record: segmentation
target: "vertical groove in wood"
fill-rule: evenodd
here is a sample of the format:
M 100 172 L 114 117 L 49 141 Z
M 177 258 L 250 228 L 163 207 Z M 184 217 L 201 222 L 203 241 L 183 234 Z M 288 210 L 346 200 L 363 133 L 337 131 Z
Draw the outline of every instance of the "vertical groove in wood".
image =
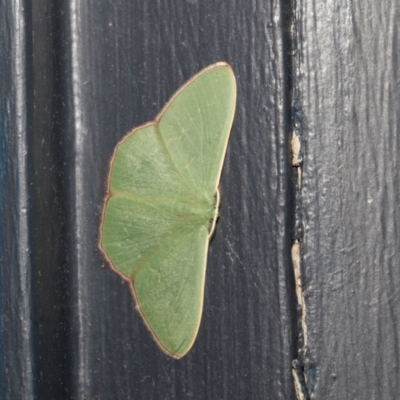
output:
M 70 386 L 72 366 L 71 342 L 73 335 L 71 328 L 71 295 L 74 289 L 70 281 L 71 270 L 70 261 L 73 254 L 69 246 L 70 227 L 69 216 L 73 209 L 71 201 L 73 195 L 69 190 L 70 174 L 68 167 L 73 156 L 73 150 L 70 145 L 73 132 L 68 123 L 70 104 L 68 73 L 68 38 L 66 31 L 69 24 L 65 5 L 61 2 L 45 0 L 32 3 L 32 30 L 29 35 L 33 37 L 31 70 L 33 83 L 32 94 L 32 134 L 29 140 L 30 164 L 29 172 L 30 180 L 32 287 L 32 303 L 34 310 L 33 336 L 35 352 L 36 397 L 40 399 L 52 398 L 63 399 L 71 399 Z

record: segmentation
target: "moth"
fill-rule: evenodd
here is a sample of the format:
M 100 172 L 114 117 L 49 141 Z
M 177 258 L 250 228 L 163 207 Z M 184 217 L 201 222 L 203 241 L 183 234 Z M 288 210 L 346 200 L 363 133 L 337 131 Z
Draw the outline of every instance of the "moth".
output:
M 100 230 L 100 248 L 113 269 L 128 280 L 140 315 L 159 346 L 165 353 L 177 359 L 186 355 L 193 345 L 199 330 L 203 306 L 208 246 L 218 216 L 219 200 L 218 187 L 236 107 L 236 83 L 233 71 L 228 64 L 220 62 L 209 66 L 193 77 L 176 92 L 154 120 L 132 130 L 116 146 L 110 164 Z

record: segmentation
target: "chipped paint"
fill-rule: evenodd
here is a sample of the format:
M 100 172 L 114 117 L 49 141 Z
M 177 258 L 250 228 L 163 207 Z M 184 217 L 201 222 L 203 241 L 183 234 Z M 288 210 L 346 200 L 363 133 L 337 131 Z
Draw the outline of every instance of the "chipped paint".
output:
M 304 129 L 301 112 L 301 93 L 299 92 L 298 79 L 300 73 L 299 68 L 299 61 L 297 51 L 297 13 L 296 2 L 292 2 L 292 11 L 289 35 L 291 40 L 291 54 L 292 58 L 291 63 L 291 84 L 292 88 L 291 97 L 291 134 L 289 146 L 290 148 L 290 162 L 293 169 L 293 178 L 295 199 L 294 222 L 294 234 L 291 251 L 291 255 L 295 282 L 295 291 L 297 302 L 298 327 L 297 347 L 295 355 L 296 359 L 292 361 L 292 371 L 295 393 L 298 400 L 310 400 L 310 393 L 312 389 L 308 380 L 308 374 L 310 370 L 310 361 L 307 355 L 308 351 L 308 338 L 307 315 L 301 270 L 301 244 L 303 240 L 304 230 L 303 226 L 302 197 L 302 166 L 304 154 L 304 143 L 302 139 L 303 128 Z
M 305 400 L 305 395 L 304 397 L 302 387 L 301 385 L 298 374 L 297 373 L 294 369 L 292 369 L 292 373 L 294 381 L 295 387 L 295 392 L 297 400 Z
M 301 152 L 301 143 L 299 135 L 298 135 L 294 132 L 292 136 L 291 143 L 292 162 L 292 166 L 299 167 L 302 161 Z
M 302 287 L 301 266 L 300 241 L 296 240 L 292 247 L 291 252 L 293 266 L 294 270 L 295 280 L 296 293 L 297 301 L 301 308 L 301 323 L 303 334 L 303 346 L 306 347 L 308 342 L 307 337 L 308 333 L 306 321 L 306 308 L 303 289 Z

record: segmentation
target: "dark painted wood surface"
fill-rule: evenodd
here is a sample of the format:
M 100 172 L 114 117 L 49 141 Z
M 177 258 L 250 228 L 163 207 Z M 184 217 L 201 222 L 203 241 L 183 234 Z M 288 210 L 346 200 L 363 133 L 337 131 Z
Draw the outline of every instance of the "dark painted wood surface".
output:
M 8 399 L 294 399 L 291 362 L 296 355 L 295 337 L 296 311 L 290 252 L 294 206 L 289 159 L 290 101 L 288 13 L 279 2 L 249 1 L 150 1 L 32 2 L 17 0 L 3 2 L 1 15 L 2 87 L 1 188 L 1 270 L 2 394 Z M 108 164 L 114 147 L 124 134 L 135 126 L 153 119 L 176 89 L 199 70 L 215 61 L 226 61 L 233 67 L 238 81 L 238 107 L 222 180 L 222 199 L 221 216 L 210 250 L 203 321 L 194 349 L 182 361 L 171 360 L 158 349 L 136 311 L 128 285 L 110 270 L 97 247 L 99 222 Z
M 399 223 L 398 106 L 400 94 L 399 67 L 399 4 L 394 0 L 384 2 L 303 0 L 298 2 L 250 1 L 113 1 L 69 2 L 6 0 L 0 4 L 0 195 L 0 390 L 4 399 L 295 399 L 290 361 L 296 358 L 304 365 L 311 399 L 397 399 L 399 391 L 399 318 L 400 312 Z M 210 250 L 203 321 L 196 344 L 187 357 L 179 361 L 169 359 L 157 348 L 136 312 L 128 286 L 112 272 L 96 247 L 108 162 L 116 142 L 133 127 L 153 119 L 174 91 L 201 68 L 217 61 L 226 61 L 232 65 L 238 80 L 238 107 L 223 175 L 221 217 Z M 303 287 L 306 301 L 307 347 L 300 352 L 304 339 L 298 317 L 290 251 L 295 236 L 300 240 Z M 289 140 L 293 130 L 302 135 L 302 189 L 296 193 L 295 173 L 290 165 Z
M 400 294 L 400 220 L 399 109 L 400 87 L 399 73 L 400 35 L 399 25 L 400 5 L 398 1 L 321 1 L 303 0 L 297 3 L 298 52 L 296 56 L 296 71 L 304 149 L 302 204 L 304 220 L 303 271 L 307 311 L 308 339 L 308 371 L 313 385 L 315 399 L 398 399 L 400 390 L 399 370 Z
M 33 399 L 34 381 L 33 372 L 32 301 L 31 282 L 30 237 L 28 220 L 29 198 L 29 185 L 26 173 L 28 166 L 28 151 L 27 146 L 29 111 L 31 104 L 27 98 L 27 90 L 26 69 L 29 43 L 25 35 L 26 14 L 20 4 L 1 2 L 0 7 L 0 167 L 0 316 L 0 387 L 1 396 L 8 399 Z

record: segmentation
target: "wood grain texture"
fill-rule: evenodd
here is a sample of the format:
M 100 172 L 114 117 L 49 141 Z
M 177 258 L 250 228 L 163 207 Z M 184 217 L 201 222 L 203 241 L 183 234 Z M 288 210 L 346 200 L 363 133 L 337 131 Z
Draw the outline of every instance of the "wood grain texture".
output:
M 296 352 L 294 347 L 295 305 L 290 249 L 293 204 L 289 160 L 289 119 L 286 32 L 287 25 L 281 3 L 258 1 L 129 1 L 56 2 L 44 0 L 40 2 L 4 1 L 2 18 L 8 20 L 0 28 L 8 63 L 1 66 L 1 88 L 13 98 L 20 83 L 26 92 L 11 101 L 10 125 L 3 125 L 2 148 L 10 149 L 5 158 L 9 161 L 1 172 L 1 185 L 11 185 L 2 201 L 1 217 L 7 228 L 1 232 L 2 266 L 1 274 L 3 362 L 2 387 L 6 399 L 183 399 L 289 399 L 294 397 L 290 363 Z M 218 61 L 226 61 L 233 67 L 238 81 L 238 106 L 221 183 L 222 195 L 221 217 L 210 249 L 203 319 L 199 336 L 193 349 L 184 360 L 172 360 L 160 352 L 140 320 L 127 285 L 109 269 L 97 246 L 102 201 L 105 193 L 107 167 L 115 145 L 130 129 L 154 118 L 162 106 L 180 85 L 204 67 Z M 24 72 L 10 68 L 15 44 L 22 46 L 20 56 Z M 24 125 L 17 131 L 9 127 L 22 119 Z M 1 100 L 1 113 L 7 111 L 7 102 Z M 24 201 L 28 203 L 26 218 L 22 212 Z M 21 253 L 3 251 L 14 246 Z
M 315 399 L 397 399 L 400 388 L 399 374 L 400 290 L 400 268 L 399 223 L 400 219 L 399 132 L 399 31 L 400 3 L 396 1 L 379 2 L 302 0 L 297 3 L 298 54 L 296 68 L 305 159 L 302 198 L 304 223 L 303 264 L 303 283 L 306 295 L 308 336 L 309 345 L 307 365 L 310 385 Z
M 29 41 L 26 40 L 26 27 L 27 12 L 22 1 L 4 2 L 0 5 L 0 94 L 0 258 L 0 391 L 4 399 L 33 399 L 34 385 L 34 378 L 32 374 L 33 364 L 32 313 L 31 270 L 28 213 L 29 205 L 28 184 L 28 162 L 29 110 L 27 98 L 27 88 L 29 84 L 27 68 Z

